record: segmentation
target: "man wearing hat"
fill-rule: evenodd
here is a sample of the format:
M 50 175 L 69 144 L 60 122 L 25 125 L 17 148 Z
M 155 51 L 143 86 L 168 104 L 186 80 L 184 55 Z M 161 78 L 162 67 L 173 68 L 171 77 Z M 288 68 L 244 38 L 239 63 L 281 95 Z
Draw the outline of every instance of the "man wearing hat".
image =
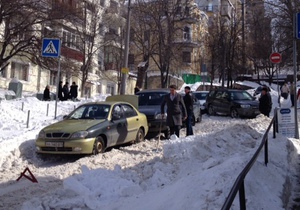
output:
M 270 111 L 271 113 L 272 105 L 272 101 L 271 96 L 268 92 L 268 91 L 267 87 L 263 87 L 262 90 L 261 95 L 259 99 L 259 111 L 266 116 L 269 117 Z

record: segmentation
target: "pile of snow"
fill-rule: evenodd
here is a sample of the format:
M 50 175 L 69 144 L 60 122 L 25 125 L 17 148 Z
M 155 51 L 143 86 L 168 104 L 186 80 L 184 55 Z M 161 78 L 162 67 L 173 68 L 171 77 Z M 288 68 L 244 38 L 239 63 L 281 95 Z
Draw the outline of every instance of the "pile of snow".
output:
M 0 105 L 1 116 L 0 121 L 0 145 L 2 149 L 0 157 L 0 178 L 1 182 L 0 195 L 0 208 L 7 209 L 21 209 L 25 210 L 46 209 L 164 209 L 220 209 L 237 177 L 253 155 L 261 142 L 262 135 L 272 119 L 261 115 L 254 119 L 233 119 L 223 116 L 203 116 L 203 121 L 194 127 L 194 136 L 185 137 L 185 130 L 181 130 L 181 137 L 159 142 L 153 139 L 137 144 L 121 147 L 96 156 L 74 157 L 51 157 L 43 159 L 36 155 L 34 143 L 37 134 L 45 126 L 62 119 L 63 116 L 85 101 L 77 102 L 68 101 L 64 102 L 58 102 L 57 119 L 53 119 L 55 103 L 39 101 L 34 98 L 27 98 L 22 100 L 2 101 Z M 247 209 L 285 209 L 284 205 L 292 198 L 288 196 L 294 184 L 299 152 L 299 141 L 279 135 L 274 140 L 270 132 L 269 145 L 269 162 L 267 168 L 264 164 L 264 155 L 262 151 L 246 178 L 245 185 L 247 200 Z M 16 182 L 21 173 L 27 166 L 37 178 L 38 183 L 32 183 L 24 177 Z M 238 195 L 232 209 L 239 209 Z M 30 121 L 27 129 L 27 117 L 30 109 Z M 47 106 L 49 110 L 47 117 Z

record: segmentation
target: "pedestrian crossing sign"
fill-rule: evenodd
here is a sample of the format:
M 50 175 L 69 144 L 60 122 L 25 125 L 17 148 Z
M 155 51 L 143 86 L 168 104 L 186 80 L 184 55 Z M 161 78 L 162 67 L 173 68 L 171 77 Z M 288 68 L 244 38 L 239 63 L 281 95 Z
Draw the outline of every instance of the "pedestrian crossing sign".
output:
M 42 47 L 42 56 L 45 57 L 59 57 L 60 55 L 60 39 L 47 38 L 43 38 Z

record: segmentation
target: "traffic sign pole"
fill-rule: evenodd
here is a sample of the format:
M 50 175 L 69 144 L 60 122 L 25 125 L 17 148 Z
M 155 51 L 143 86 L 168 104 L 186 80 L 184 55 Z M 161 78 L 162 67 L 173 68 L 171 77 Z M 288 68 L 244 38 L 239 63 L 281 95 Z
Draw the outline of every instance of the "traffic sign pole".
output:
M 45 57 L 58 57 L 58 74 L 56 84 L 56 93 L 55 110 L 54 119 L 56 119 L 57 115 L 57 106 L 59 89 L 60 75 L 60 63 L 61 45 L 61 39 L 53 38 L 43 38 L 42 47 L 42 56 Z

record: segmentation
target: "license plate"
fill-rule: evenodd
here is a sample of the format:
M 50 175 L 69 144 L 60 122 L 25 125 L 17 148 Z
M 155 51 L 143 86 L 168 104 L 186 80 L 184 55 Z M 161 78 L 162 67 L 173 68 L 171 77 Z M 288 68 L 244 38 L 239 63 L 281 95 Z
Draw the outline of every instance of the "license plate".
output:
M 51 147 L 63 147 L 63 142 L 46 142 L 46 146 Z

